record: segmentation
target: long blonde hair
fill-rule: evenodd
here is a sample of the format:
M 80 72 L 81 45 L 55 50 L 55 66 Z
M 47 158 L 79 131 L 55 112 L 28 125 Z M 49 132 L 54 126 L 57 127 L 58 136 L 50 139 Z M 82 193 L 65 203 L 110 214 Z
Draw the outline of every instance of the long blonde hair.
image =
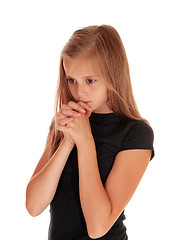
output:
M 104 76 L 106 80 L 106 84 L 108 89 L 109 105 L 113 112 L 119 114 L 117 115 L 125 116 L 131 119 L 147 121 L 146 119 L 142 118 L 137 107 L 133 94 L 130 76 L 128 60 L 126 54 L 122 41 L 116 29 L 109 25 L 101 25 L 99 26 L 95 25 L 93 26 L 89 26 L 75 31 L 66 44 L 61 52 L 60 61 L 59 75 L 56 89 L 54 111 L 54 116 L 52 120 L 51 124 L 49 128 L 49 132 L 51 135 L 51 147 L 50 158 L 54 153 L 58 146 L 58 142 L 63 139 L 63 133 L 55 129 L 55 125 L 56 117 L 59 103 L 59 109 L 61 108 L 62 104 L 66 104 L 70 101 L 75 101 L 70 92 L 68 88 L 67 83 L 65 80 L 65 74 L 63 66 L 63 61 L 64 57 L 76 58 L 84 54 L 91 59 L 93 57 L 96 59 Z

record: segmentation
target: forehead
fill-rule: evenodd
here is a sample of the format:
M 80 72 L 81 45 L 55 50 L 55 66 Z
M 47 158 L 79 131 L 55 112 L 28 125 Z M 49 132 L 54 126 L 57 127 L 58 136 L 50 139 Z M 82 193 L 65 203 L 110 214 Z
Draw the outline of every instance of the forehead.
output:
M 83 57 L 78 57 L 74 58 L 64 57 L 63 60 L 63 65 L 65 72 L 66 75 L 73 77 L 80 77 L 80 78 L 84 76 L 96 76 L 103 77 L 102 74 L 100 67 L 96 59 L 94 58 L 89 58 L 85 56 L 81 56 Z

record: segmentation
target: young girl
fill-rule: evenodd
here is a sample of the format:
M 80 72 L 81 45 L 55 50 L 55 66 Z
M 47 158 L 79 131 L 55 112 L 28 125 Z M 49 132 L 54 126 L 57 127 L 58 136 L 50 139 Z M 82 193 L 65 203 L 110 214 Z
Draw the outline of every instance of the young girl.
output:
M 152 128 L 146 120 L 142 118 L 138 110 L 134 99 L 130 80 L 129 67 L 124 47 L 118 33 L 112 26 L 107 25 L 91 26 L 75 31 L 65 46 L 61 53 L 59 78 L 56 92 L 55 113 L 50 126 L 44 152 L 28 184 L 26 191 L 26 208 L 33 217 L 42 213 L 50 203 L 50 211 L 51 219 L 49 229 L 49 240 L 81 240 L 94 239 L 123 240 L 128 239 L 125 226 L 123 222 L 125 218 L 124 210 L 134 193 L 150 161 L 154 157 L 153 141 L 154 137 Z M 59 100 L 59 113 L 57 111 Z

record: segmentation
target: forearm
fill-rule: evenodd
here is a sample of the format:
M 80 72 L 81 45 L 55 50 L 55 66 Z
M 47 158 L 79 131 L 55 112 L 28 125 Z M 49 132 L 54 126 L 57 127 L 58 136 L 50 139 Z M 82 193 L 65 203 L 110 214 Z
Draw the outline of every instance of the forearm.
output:
M 68 142 L 63 140 L 56 151 L 45 166 L 44 166 L 40 172 L 39 172 L 33 177 L 32 178 L 28 184 L 26 191 L 26 207 L 31 215 L 33 216 L 37 216 L 38 215 L 49 205 L 53 198 L 62 172 L 71 151 L 72 151 L 73 147 Z
M 102 183 L 99 172 L 97 160 L 96 149 L 95 145 L 94 140 L 90 139 L 76 147 L 78 148 L 78 155 L 79 177 L 79 183 L 80 199 L 82 208 L 86 222 L 88 232 L 93 234 L 103 232 L 105 228 L 106 219 L 110 216 L 111 212 L 111 203 Z

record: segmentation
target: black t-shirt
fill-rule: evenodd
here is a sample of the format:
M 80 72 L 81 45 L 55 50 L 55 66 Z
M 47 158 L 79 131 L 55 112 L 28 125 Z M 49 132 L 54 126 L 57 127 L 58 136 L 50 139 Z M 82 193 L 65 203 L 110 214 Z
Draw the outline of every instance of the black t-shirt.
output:
M 89 119 L 93 136 L 95 141 L 98 165 L 101 179 L 103 184 L 104 185 L 113 165 L 117 153 L 123 150 L 132 149 L 151 149 L 151 159 L 153 158 L 154 154 L 153 144 L 154 136 L 152 128 L 146 122 L 137 120 L 132 120 L 126 117 L 120 116 L 115 113 L 108 113 L 104 114 L 96 113 L 92 113 Z M 55 195 L 50 205 L 50 217 L 51 215 L 48 238 L 50 240 L 88 240 L 92 239 L 88 235 L 85 221 L 81 206 L 79 195 L 79 178 L 78 169 L 77 150 L 76 145 L 71 152 L 61 175 Z M 103 236 L 97 239 L 106 240 L 123 240 L 127 239 L 126 230 L 123 220 L 126 218 L 123 211 L 122 213 L 108 232 Z

